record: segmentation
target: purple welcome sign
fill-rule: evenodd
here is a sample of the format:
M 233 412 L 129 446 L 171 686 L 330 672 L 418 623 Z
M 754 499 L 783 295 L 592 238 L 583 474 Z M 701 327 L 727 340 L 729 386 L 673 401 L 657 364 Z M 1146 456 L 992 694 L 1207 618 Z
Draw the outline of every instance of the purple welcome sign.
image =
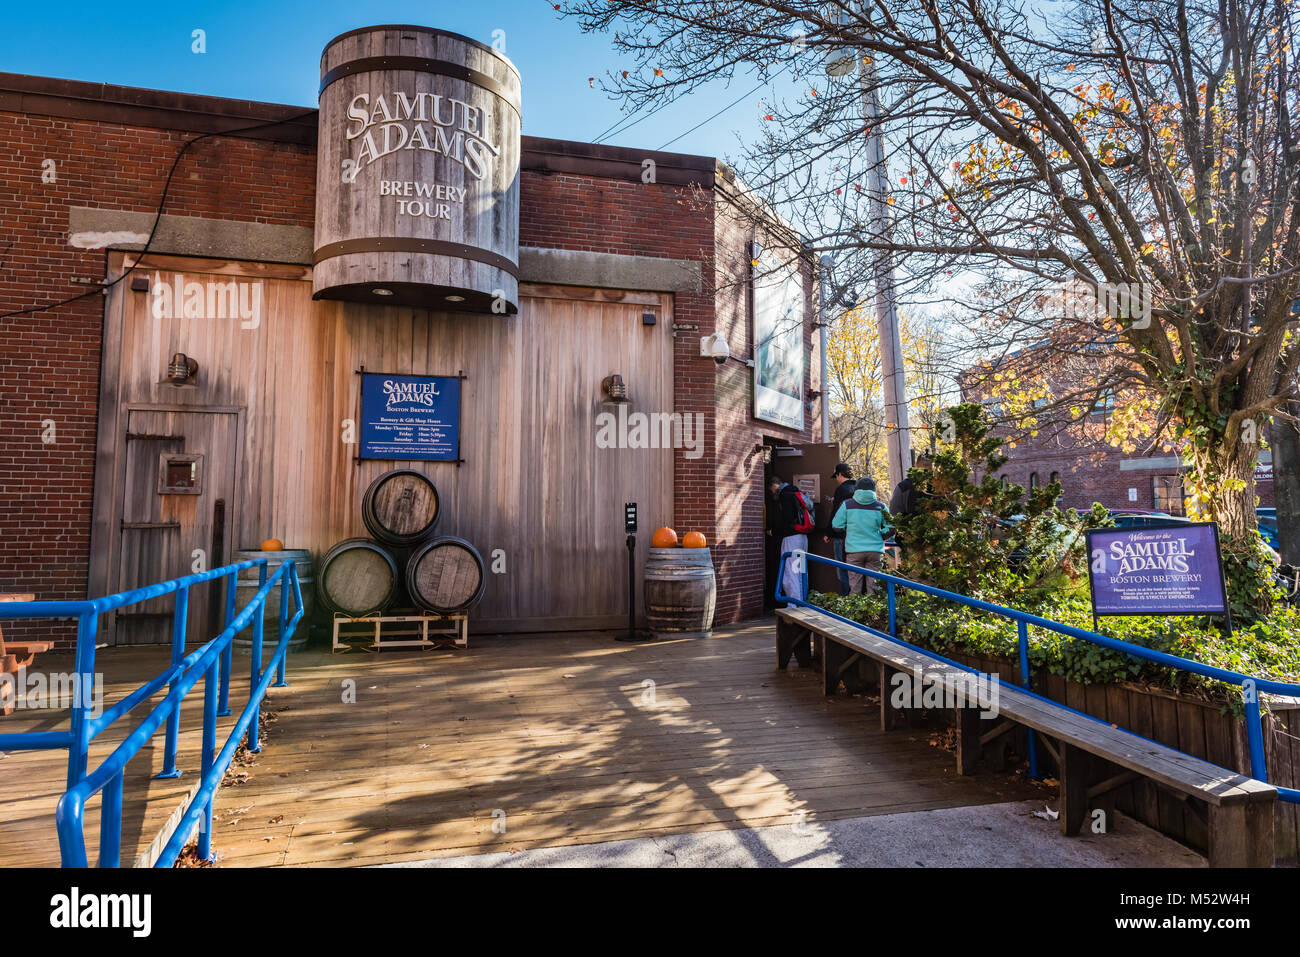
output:
M 1138 528 L 1093 530 L 1087 533 L 1091 592 L 1095 615 L 1183 614 L 1227 614 L 1217 529 L 1214 523 L 1183 523 Z

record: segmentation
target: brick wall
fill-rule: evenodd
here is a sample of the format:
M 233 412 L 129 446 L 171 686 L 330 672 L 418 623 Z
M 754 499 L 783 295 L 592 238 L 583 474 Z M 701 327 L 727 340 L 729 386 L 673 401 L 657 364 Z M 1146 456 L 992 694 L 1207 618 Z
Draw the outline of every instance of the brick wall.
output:
M 41 599 L 74 599 L 86 597 L 102 322 L 102 296 L 96 295 L 69 305 L 4 319 L 0 329 L 0 591 L 31 591 Z M 0 112 L 0 196 L 0 314 L 75 296 L 105 276 L 105 252 L 70 248 L 67 235 L 68 206 L 79 205 L 154 212 L 169 168 L 188 133 Z M 215 137 L 194 145 L 175 172 L 166 212 L 280 224 L 311 225 L 314 212 L 315 153 L 299 145 Z M 14 623 L 4 627 L 7 638 L 40 633 L 67 645 L 76 634 L 73 626 Z M 53 183 L 42 180 L 47 160 L 53 160 Z
M 718 574 L 718 620 L 737 621 L 756 616 L 762 612 L 765 582 L 764 463 L 761 447 L 764 437 L 776 437 L 792 443 L 820 441 L 820 403 L 805 404 L 804 430 L 793 430 L 753 418 L 753 370 L 733 361 L 719 368 L 697 355 L 693 369 L 701 369 L 706 377 L 711 376 L 717 420 L 718 455 L 712 504 L 718 523 L 714 559 Z M 717 203 L 716 330 L 725 336 L 733 356 L 752 358 L 754 354 L 750 301 L 750 243 L 755 240 L 766 245 L 770 238 L 759 234 L 748 217 L 720 195 Z M 804 326 L 806 368 L 803 390 L 820 389 L 820 359 L 811 319 Z M 805 316 L 815 316 L 815 288 L 811 267 L 804 270 Z
M 1016 448 L 1002 448 L 1008 459 L 1001 472 L 1012 483 L 1029 488 L 1031 475 L 1036 473 L 1039 485 L 1046 485 L 1054 472 L 1058 473 L 1063 491 L 1060 505 L 1069 508 L 1090 508 L 1095 501 L 1113 509 L 1168 510 L 1155 500 L 1153 478 L 1172 480 L 1178 477 L 1179 469 L 1164 465 L 1150 466 L 1144 459 L 1173 457 L 1174 452 L 1157 451 L 1144 455 L 1131 455 L 1114 448 L 1087 449 L 1076 446 L 1067 435 L 1049 437 L 1031 437 L 1017 442 Z M 1272 478 L 1255 483 L 1260 506 L 1274 505 Z M 1136 499 L 1129 499 L 1129 489 L 1136 491 Z

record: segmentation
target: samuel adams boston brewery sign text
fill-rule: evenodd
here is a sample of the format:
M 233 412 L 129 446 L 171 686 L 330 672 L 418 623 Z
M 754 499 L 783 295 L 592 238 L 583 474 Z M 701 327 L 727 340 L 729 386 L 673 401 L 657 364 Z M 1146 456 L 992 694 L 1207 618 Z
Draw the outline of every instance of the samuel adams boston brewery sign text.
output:
M 1226 613 L 1225 593 L 1216 526 L 1211 522 L 1122 529 L 1102 529 L 1088 532 L 1089 571 L 1095 614 L 1099 616 L 1164 614 L 1171 615 L 1221 615 Z
M 459 460 L 459 434 L 460 378 L 453 376 L 426 376 L 362 373 L 360 459 Z
M 328 44 L 322 57 L 318 147 L 317 202 L 313 297 L 503 315 L 517 312 L 521 83 L 514 65 L 491 47 L 455 34 L 417 26 L 377 26 L 344 34 Z

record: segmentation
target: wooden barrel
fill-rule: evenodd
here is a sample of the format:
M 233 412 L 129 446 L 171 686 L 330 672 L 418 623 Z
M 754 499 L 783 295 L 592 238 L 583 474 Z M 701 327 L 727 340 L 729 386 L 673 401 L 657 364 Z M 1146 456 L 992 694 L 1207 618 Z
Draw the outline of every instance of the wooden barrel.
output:
M 363 28 L 339 35 L 327 44 L 321 58 L 313 298 L 511 314 L 517 312 L 521 81 L 515 65 L 491 47 L 460 35 L 426 27 L 402 25 Z
M 411 469 L 400 469 L 384 473 L 371 482 L 363 497 L 362 516 L 364 524 L 373 537 L 383 543 L 398 546 L 411 545 L 429 538 L 432 534 L 439 515 L 439 498 L 437 490 L 432 481 L 422 473 Z
M 379 544 L 364 538 L 350 538 L 339 542 L 330 548 L 320 559 L 317 578 L 319 596 L 324 606 L 332 611 L 352 616 L 368 615 L 385 609 L 392 599 L 398 580 L 398 568 L 392 555 Z
M 301 650 L 308 642 L 312 616 L 315 609 L 316 595 L 313 578 L 313 568 L 310 552 L 304 549 L 287 549 L 276 551 L 264 551 L 257 549 L 237 550 L 231 562 L 236 563 L 261 558 L 267 558 L 267 577 L 272 576 L 284 561 L 293 561 L 297 572 L 305 614 L 298 624 L 289 645 L 291 651 Z M 264 609 L 264 647 L 272 646 L 277 638 L 281 605 L 281 586 L 278 582 L 268 594 Z M 259 568 L 253 567 L 238 573 L 236 585 L 236 612 L 242 609 L 256 594 L 259 588 Z M 251 647 L 251 630 L 246 630 L 234 639 L 234 646 L 243 652 Z M 290 615 L 294 614 L 292 596 L 290 602 Z
M 644 596 L 648 629 L 657 637 L 709 637 L 716 607 L 716 586 L 714 570 L 708 548 L 651 548 L 645 568 Z
M 468 541 L 450 536 L 444 536 L 432 540 L 416 550 L 407 565 L 406 582 L 411 599 L 419 606 L 440 614 L 449 614 L 467 611 L 479 602 L 483 595 L 486 583 L 484 564 L 478 551 Z

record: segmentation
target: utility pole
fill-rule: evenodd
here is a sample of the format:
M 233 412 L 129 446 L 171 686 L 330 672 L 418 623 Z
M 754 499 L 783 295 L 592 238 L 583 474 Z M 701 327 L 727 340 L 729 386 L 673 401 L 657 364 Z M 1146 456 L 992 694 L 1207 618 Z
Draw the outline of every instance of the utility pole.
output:
M 881 364 L 890 486 L 895 488 L 904 479 L 911 464 L 910 430 L 901 339 L 895 301 L 892 254 L 887 248 L 874 251 L 873 278 Z M 840 50 L 833 51 L 828 58 L 826 69 L 829 76 L 844 76 L 851 72 L 855 59 L 862 92 L 869 160 L 868 206 L 872 227 L 870 234 L 884 245 L 893 239 L 887 200 L 888 189 L 883 139 L 879 126 L 880 109 L 874 61 L 857 50 L 856 54 Z M 864 17 L 870 15 L 864 7 Z
M 895 300 L 892 252 L 887 249 L 876 250 L 873 275 L 882 377 L 890 487 L 895 489 L 905 477 L 911 464 L 910 429 L 901 338 Z M 892 242 L 892 228 L 886 199 L 888 189 L 883 140 L 879 127 L 880 108 L 873 58 L 858 56 L 859 79 L 862 85 L 870 164 L 868 192 L 869 208 L 874 226 L 872 233 L 884 244 Z

